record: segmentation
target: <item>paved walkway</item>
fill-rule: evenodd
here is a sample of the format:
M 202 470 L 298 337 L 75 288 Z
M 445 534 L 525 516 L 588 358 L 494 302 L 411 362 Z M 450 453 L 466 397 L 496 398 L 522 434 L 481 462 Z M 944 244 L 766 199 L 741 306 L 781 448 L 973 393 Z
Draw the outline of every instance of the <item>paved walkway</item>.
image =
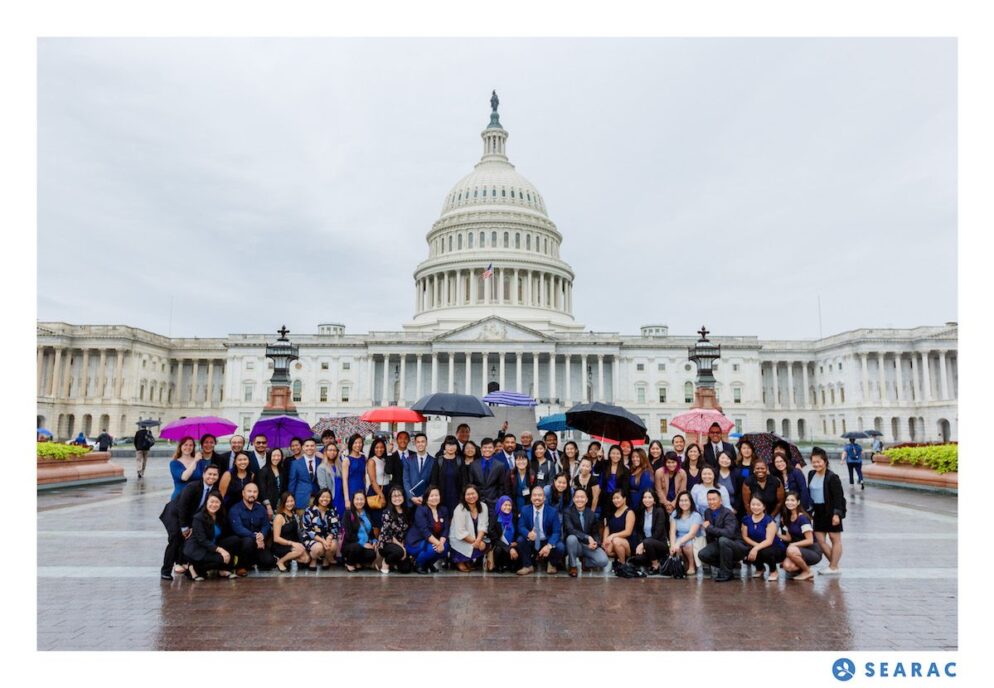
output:
M 433 576 L 382 575 L 374 572 L 266 573 L 235 580 L 212 580 L 196 583 L 180 576 L 170 583 L 157 577 L 166 535 L 157 517 L 171 490 L 165 459 L 152 460 L 145 481 L 138 483 L 128 463 L 128 483 L 38 493 L 38 650 L 200 650 L 282 648 L 277 638 L 293 638 L 295 646 L 331 650 L 429 649 L 690 650 L 952 650 L 957 648 L 957 506 L 955 497 L 881 487 L 850 494 L 841 578 L 817 576 L 813 583 L 745 579 L 721 585 L 708 580 L 618 579 L 608 575 L 565 577 L 443 573 Z

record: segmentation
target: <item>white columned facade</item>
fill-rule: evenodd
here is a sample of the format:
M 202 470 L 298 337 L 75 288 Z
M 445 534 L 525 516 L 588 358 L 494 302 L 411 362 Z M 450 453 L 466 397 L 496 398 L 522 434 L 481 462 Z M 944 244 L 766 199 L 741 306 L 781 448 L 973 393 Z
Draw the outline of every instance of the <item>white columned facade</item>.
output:
M 809 386 L 808 367 L 808 362 L 804 361 L 802 364 L 802 379 L 803 391 L 801 408 L 810 408 Z
M 922 397 L 921 387 L 919 382 L 917 358 L 916 352 L 911 352 L 909 356 L 911 375 L 911 388 L 913 399 L 916 403 L 921 403 Z M 920 428 L 918 432 L 924 432 L 924 428 Z
M 878 372 L 880 391 L 880 402 L 886 402 L 888 398 L 886 382 L 885 367 L 885 354 L 882 352 L 878 354 Z
M 390 395 L 390 356 L 388 352 L 383 355 L 383 370 L 382 391 L 381 406 L 385 406 L 389 405 Z
M 107 349 L 100 349 L 99 368 L 99 375 L 98 379 L 99 391 L 98 397 L 103 400 L 107 398 L 106 390 L 107 384 Z
M 447 352 L 448 362 L 448 381 L 447 388 L 449 393 L 454 393 L 454 375 L 455 371 L 454 362 L 454 355 L 452 351 Z
M 375 404 L 375 364 L 374 355 L 372 352 L 368 352 L 367 357 L 367 385 L 369 392 L 370 405 Z
M 929 350 L 921 353 L 923 389 L 923 397 L 924 401 L 929 402 L 933 400 L 932 393 L 931 374 L 929 360 Z
M 787 360 L 787 392 L 788 390 L 786 408 L 791 409 L 795 408 L 794 395 L 793 368 L 793 361 Z
M 597 357 L 598 377 L 597 396 L 597 401 L 604 401 L 604 358 L 603 354 L 598 354 Z
M 472 394 L 471 383 L 472 353 L 468 351 L 464 353 L 465 359 L 465 367 L 464 394 Z
M 44 371 L 43 369 L 44 359 L 44 349 L 41 347 L 37 347 L 37 366 L 36 371 L 37 375 L 36 394 L 40 396 L 42 395 L 42 383 Z
M 572 404 L 571 369 L 571 354 L 565 352 L 564 357 L 565 393 L 565 406 L 570 407 Z
M 896 400 L 898 404 L 904 403 L 905 399 L 903 384 L 902 357 L 902 353 L 898 352 L 894 356 L 895 361 L 896 395 Z
M 405 405 L 406 395 L 406 354 L 400 354 L 400 375 L 399 386 L 398 405 L 402 406 Z
M 64 364 L 64 369 L 62 375 L 62 387 L 61 394 L 63 398 L 67 398 L 69 395 L 70 384 L 72 376 L 72 349 L 67 349 Z
M 781 408 L 781 401 L 779 385 L 779 380 L 778 363 L 775 361 L 771 363 L 772 368 L 773 390 L 773 408 Z
M 206 405 L 209 406 L 213 403 L 213 389 L 214 367 L 214 359 L 208 359 L 208 367 L 206 391 Z
M 191 405 L 195 405 L 198 401 L 197 397 L 198 381 L 198 377 L 199 359 L 194 358 L 193 362 L 191 386 L 191 397 L 190 399 Z
M 589 387 L 587 383 L 587 354 L 581 354 L 581 374 L 582 398 L 584 403 L 590 403 L 589 392 Z
M 61 368 L 62 348 L 56 347 L 54 350 L 54 359 L 50 381 L 49 390 L 49 396 L 55 396 L 58 387 Z M 55 433 L 59 433 L 59 429 L 56 429 Z
M 532 354 L 532 361 L 533 365 L 532 376 L 533 393 L 532 395 L 536 400 L 540 399 L 539 382 L 539 355 L 537 352 Z
M 439 354 L 436 352 L 431 353 L 431 385 L 428 393 L 434 393 L 438 391 L 438 371 L 439 363 L 438 358 Z
M 481 397 L 486 395 L 488 391 L 489 375 L 488 367 L 489 361 L 489 354 L 485 351 L 481 352 L 482 359 L 481 374 Z
M 123 364 L 124 354 L 123 350 L 119 349 L 117 351 L 115 373 L 114 394 L 114 398 L 119 400 L 122 399 L 123 373 Z
M 940 376 L 940 400 L 946 400 L 950 399 L 948 381 L 947 364 L 946 351 L 942 350 L 939 353 L 939 360 L 938 360 Z
M 859 354 L 861 363 L 861 371 L 862 401 L 867 404 L 870 400 L 868 368 L 868 361 L 867 363 L 868 355 L 865 353 Z
M 422 358 L 422 354 L 418 353 L 416 357 L 416 382 L 415 387 L 417 400 L 423 396 L 422 391 L 422 373 L 423 367 Z
M 499 383 L 501 390 L 505 390 L 505 352 L 499 352 Z
M 89 376 L 89 348 L 84 348 L 83 351 L 81 376 L 80 387 L 80 399 L 86 401 L 88 396 Z
M 522 362 L 523 354 L 520 350 L 515 353 L 516 383 L 516 391 L 523 394 L 522 385 L 523 381 Z
M 554 404 L 558 398 L 557 393 L 556 366 L 557 368 L 557 355 L 554 351 L 550 353 L 549 372 L 549 396 L 550 404 Z
M 611 404 L 617 404 L 619 392 L 619 359 L 617 355 L 612 355 L 612 395 Z

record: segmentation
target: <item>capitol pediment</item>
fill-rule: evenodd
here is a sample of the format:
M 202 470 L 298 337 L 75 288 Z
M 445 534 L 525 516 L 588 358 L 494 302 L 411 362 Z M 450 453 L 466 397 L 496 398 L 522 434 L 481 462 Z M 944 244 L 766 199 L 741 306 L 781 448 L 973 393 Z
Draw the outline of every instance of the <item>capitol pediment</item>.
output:
M 489 317 L 473 323 L 468 324 L 439 336 L 434 340 L 438 342 L 512 342 L 535 343 L 552 341 L 549 337 L 538 331 L 512 322 L 500 317 Z

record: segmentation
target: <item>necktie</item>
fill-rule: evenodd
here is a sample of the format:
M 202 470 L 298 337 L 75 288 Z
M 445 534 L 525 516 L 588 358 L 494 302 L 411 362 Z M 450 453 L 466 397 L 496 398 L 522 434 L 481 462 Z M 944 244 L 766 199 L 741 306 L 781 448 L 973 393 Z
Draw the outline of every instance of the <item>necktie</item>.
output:
M 585 525 L 584 512 L 580 510 L 579 515 L 579 516 L 581 528 L 585 533 Z
M 205 485 L 200 502 L 198 506 L 198 509 L 203 507 L 205 503 L 208 494 L 210 490 L 209 486 Z
M 307 459 L 308 470 L 311 480 L 315 479 L 314 478 L 314 472 L 313 461 L 312 457 Z
M 535 549 L 538 550 L 541 548 L 541 542 L 544 538 L 544 532 L 542 526 L 542 511 L 537 511 L 535 514 L 535 531 L 536 535 L 535 542 Z
M 419 455 L 418 458 L 419 472 L 419 476 L 423 469 L 424 459 L 423 457 Z

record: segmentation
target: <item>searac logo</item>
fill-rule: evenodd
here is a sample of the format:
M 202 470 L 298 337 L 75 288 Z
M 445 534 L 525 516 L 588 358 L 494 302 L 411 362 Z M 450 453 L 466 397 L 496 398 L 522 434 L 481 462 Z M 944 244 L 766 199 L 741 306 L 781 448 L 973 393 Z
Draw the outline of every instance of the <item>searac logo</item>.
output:
M 856 670 L 855 662 L 847 658 L 839 658 L 833 665 L 832 671 L 835 678 L 840 681 L 848 681 L 854 677 Z
M 939 663 L 935 662 L 910 662 L 900 661 L 894 662 L 882 661 L 874 662 L 870 661 L 864 663 L 860 669 L 863 677 L 872 679 L 879 678 L 956 678 L 957 674 L 956 662 Z M 833 664 L 832 669 L 833 676 L 839 681 L 846 682 L 854 678 L 857 672 L 857 666 L 850 658 L 838 658 Z

